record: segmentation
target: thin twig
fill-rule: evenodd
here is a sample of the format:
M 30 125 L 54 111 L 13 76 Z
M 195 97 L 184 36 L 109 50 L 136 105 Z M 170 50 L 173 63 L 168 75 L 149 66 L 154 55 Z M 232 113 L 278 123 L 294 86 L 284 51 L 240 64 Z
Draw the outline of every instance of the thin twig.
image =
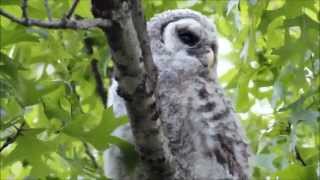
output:
M 25 124 L 25 122 L 21 122 L 23 123 L 19 126 L 21 127 L 18 127 L 14 126 L 16 130 L 16 133 L 12 136 L 8 137 L 5 142 L 0 148 L 0 152 L 2 152 L 6 147 L 15 142 L 15 140 L 19 137 L 17 136 L 21 135 L 21 132 Z
M 77 6 L 77 5 L 79 2 L 79 0 L 74 0 L 71 6 L 71 7 L 66 14 L 64 18 L 66 19 L 70 19 Z
M 22 16 L 27 22 L 28 18 L 28 0 L 22 0 L 21 8 L 22 10 Z
M 53 21 L 52 20 L 52 17 L 51 10 L 48 3 L 48 0 L 44 0 L 44 5 L 46 9 L 47 14 L 49 22 Z
M 94 168 L 97 169 L 99 168 L 98 164 L 93 154 L 91 153 L 89 145 L 85 142 L 83 142 L 84 148 L 85 146 L 85 151 L 88 156 L 90 159 L 92 163 Z
M 144 66 L 149 78 L 148 80 L 150 81 L 149 84 L 152 92 L 155 87 L 157 82 L 158 72 L 153 60 L 150 46 L 150 42 L 146 28 L 146 22 L 144 17 L 144 13 L 142 7 L 142 6 L 139 0 L 132 0 L 132 16 L 134 24 L 136 30 L 142 53 L 142 59 L 144 63 Z
M 301 155 L 299 151 L 298 150 L 297 146 L 295 146 L 295 149 L 296 159 L 301 162 L 303 166 L 306 166 L 306 164 L 304 160 L 303 160 Z
M 107 99 L 107 95 L 106 91 L 104 87 L 103 81 L 100 73 L 98 69 L 98 61 L 95 59 L 94 58 L 91 62 L 91 65 L 92 71 L 94 75 L 96 81 L 96 85 L 97 91 L 99 95 L 100 96 L 104 106 L 106 107 L 107 103 L 106 105 Z
M 20 19 L 8 13 L 1 9 L 0 10 L 0 15 L 1 15 L 7 18 L 16 23 L 26 26 L 34 26 L 51 29 L 86 29 L 96 27 L 107 27 L 111 25 L 111 22 L 108 20 L 99 18 L 87 20 L 65 20 L 53 21 L 49 22 L 41 20 L 33 19 L 29 19 L 26 21 L 22 19 Z

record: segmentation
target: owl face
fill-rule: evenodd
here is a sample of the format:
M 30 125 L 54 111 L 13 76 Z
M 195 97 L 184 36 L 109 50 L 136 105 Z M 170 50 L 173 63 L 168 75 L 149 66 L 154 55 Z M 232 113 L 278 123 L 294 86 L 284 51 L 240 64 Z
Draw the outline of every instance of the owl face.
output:
M 210 19 L 198 12 L 187 9 L 178 9 L 176 10 L 169 10 L 159 14 L 152 18 L 148 23 L 148 33 L 151 43 L 151 48 L 156 66 L 157 65 L 160 72 L 177 74 L 177 76 L 182 76 L 186 75 L 190 76 L 199 75 L 203 76 L 204 75 L 212 79 L 216 79 L 217 45 L 216 30 L 214 25 Z
M 203 67 L 205 67 L 209 69 L 213 66 L 215 58 L 216 48 L 216 43 L 214 33 L 211 29 L 205 27 L 194 19 L 190 18 L 184 18 L 186 19 L 181 19 L 170 23 L 164 28 L 162 36 L 162 40 L 167 50 L 172 52 L 181 56 L 189 57 L 192 59 L 197 59 L 199 64 L 200 62 Z

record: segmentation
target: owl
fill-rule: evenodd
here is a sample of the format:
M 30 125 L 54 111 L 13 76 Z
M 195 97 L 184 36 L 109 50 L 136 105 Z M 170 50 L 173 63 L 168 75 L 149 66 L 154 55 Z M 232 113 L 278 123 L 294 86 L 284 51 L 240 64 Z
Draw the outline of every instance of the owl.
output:
M 153 58 L 159 72 L 158 77 L 157 101 L 160 106 L 160 115 L 161 131 L 166 141 L 166 148 L 170 157 L 167 157 L 174 168 L 176 168 L 174 178 L 178 180 L 204 180 L 227 179 L 249 179 L 249 161 L 250 151 L 245 139 L 243 131 L 240 126 L 235 112 L 229 100 L 224 96 L 224 92 L 218 82 L 217 73 L 217 55 L 218 51 L 217 32 L 214 25 L 211 20 L 198 12 L 186 9 L 179 9 L 177 10 L 169 10 L 155 16 L 148 22 L 147 27 Z M 116 93 L 117 83 L 114 79 L 109 91 L 108 105 L 113 107 L 114 112 L 118 117 L 126 113 L 123 99 Z

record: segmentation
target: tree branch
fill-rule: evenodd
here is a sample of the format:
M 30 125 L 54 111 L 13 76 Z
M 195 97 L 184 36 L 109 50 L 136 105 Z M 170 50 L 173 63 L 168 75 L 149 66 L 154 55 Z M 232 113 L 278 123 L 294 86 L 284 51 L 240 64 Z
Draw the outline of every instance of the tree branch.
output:
M 89 20 L 63 20 L 49 21 L 49 22 L 41 20 L 33 19 L 21 19 L 14 16 L 1 9 L 0 10 L 0 15 L 5 17 L 14 22 L 25 26 L 34 26 L 51 29 L 87 29 L 95 27 L 99 27 L 103 28 L 107 27 L 111 25 L 111 22 L 105 19 L 98 18 Z
M 144 63 L 144 68 L 145 68 L 149 78 L 151 87 L 149 88 L 155 89 L 156 84 L 158 75 L 157 69 L 153 61 L 150 45 L 149 37 L 146 28 L 146 23 L 143 10 L 139 0 L 132 0 L 132 6 L 133 10 L 132 13 L 132 17 L 136 30 L 140 44 L 140 46 L 142 53 L 142 59 Z
M 85 146 L 85 151 L 87 155 L 90 159 L 94 168 L 97 169 L 99 168 L 99 166 L 93 154 L 91 153 L 89 145 L 85 142 L 83 142 L 84 148 Z
M 301 162 L 302 165 L 305 166 L 306 166 L 306 164 L 301 155 L 296 145 L 295 147 L 295 151 L 296 159 Z
M 71 6 L 71 7 L 66 14 L 64 18 L 66 19 L 70 19 L 77 6 L 79 2 L 79 0 L 74 0 Z
M 91 68 L 95 78 L 96 82 L 96 88 L 99 95 L 103 103 L 104 107 L 108 106 L 107 105 L 106 103 L 107 101 L 107 95 L 106 91 L 104 87 L 103 81 L 98 69 L 98 61 L 95 59 L 94 58 L 91 62 Z
M 2 152 L 6 147 L 15 142 L 15 141 L 21 133 L 23 128 L 25 124 L 25 122 L 22 122 L 22 123 L 19 128 L 16 128 L 16 133 L 12 136 L 8 137 L 4 143 L 0 148 L 0 152 Z
M 26 20 L 28 20 L 28 0 L 22 0 L 21 8 L 22 10 L 22 17 Z
M 92 0 L 92 12 L 95 17 L 107 19 L 112 21 L 112 25 L 103 29 L 107 35 L 113 62 L 114 62 L 115 77 L 119 85 L 118 90 L 118 94 L 124 98 L 137 149 L 144 168 L 144 172 L 147 178 L 155 180 L 171 179 L 173 172 L 166 158 L 167 156 L 163 148 L 163 140 L 160 134 L 159 112 L 156 107 L 156 102 L 154 92 L 155 86 L 151 84 L 156 84 L 157 80 L 157 73 L 152 58 L 144 20 L 142 10 L 138 1 L 130 0 Z
M 44 5 L 46 9 L 47 14 L 49 22 L 53 21 L 52 20 L 52 16 L 50 8 L 48 2 L 48 0 L 44 0 Z

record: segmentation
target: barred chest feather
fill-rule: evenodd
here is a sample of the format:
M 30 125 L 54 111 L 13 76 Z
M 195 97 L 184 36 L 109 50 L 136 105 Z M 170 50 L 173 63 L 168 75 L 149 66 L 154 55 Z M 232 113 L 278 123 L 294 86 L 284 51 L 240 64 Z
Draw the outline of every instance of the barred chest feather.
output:
M 224 96 L 223 90 L 215 80 L 211 80 L 202 76 L 198 76 L 182 80 L 178 75 L 167 78 L 160 78 L 158 99 L 161 105 L 161 113 L 160 117 L 163 130 L 163 134 L 167 141 L 168 155 L 175 158 L 169 158 L 180 174 L 176 174 L 175 178 L 188 177 L 195 180 L 208 180 L 219 179 L 219 177 L 230 177 L 230 179 L 248 179 L 246 175 L 249 170 L 249 166 L 246 160 L 249 156 L 249 149 L 234 111 L 230 102 Z

